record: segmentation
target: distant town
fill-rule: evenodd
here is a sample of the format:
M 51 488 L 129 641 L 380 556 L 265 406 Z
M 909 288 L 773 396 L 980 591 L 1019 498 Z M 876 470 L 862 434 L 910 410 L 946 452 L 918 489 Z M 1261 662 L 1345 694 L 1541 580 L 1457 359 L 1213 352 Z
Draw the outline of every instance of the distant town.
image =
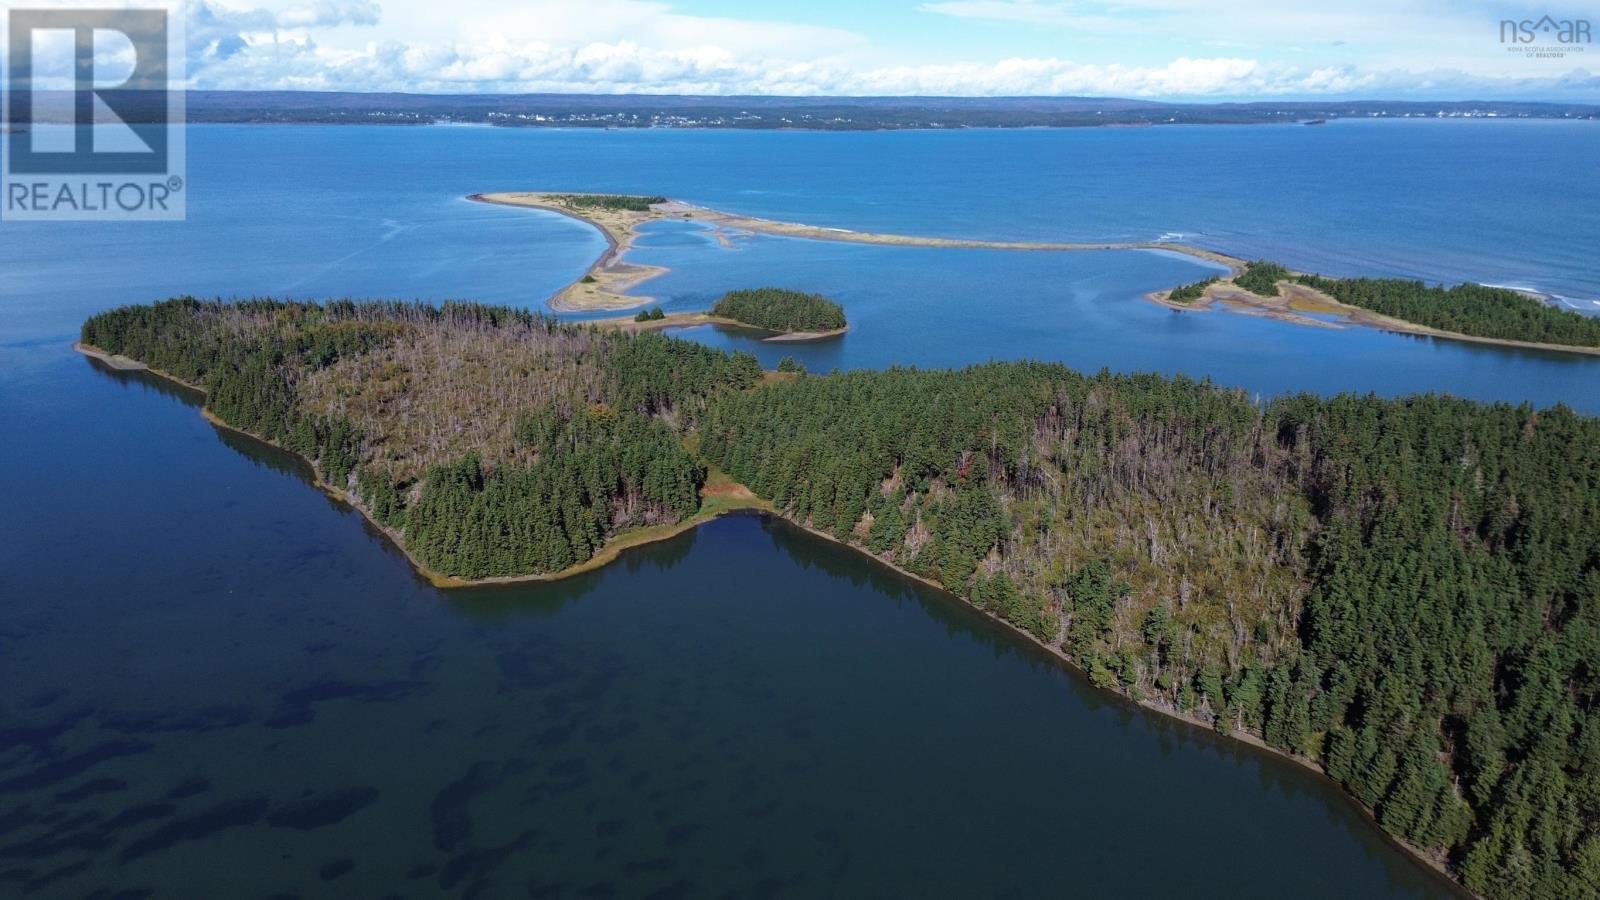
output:
M 188 121 L 199 123 L 449 124 L 512 127 L 849 130 L 1115 126 L 1120 127 L 1196 124 L 1319 123 L 1347 118 L 1483 118 L 1600 119 L 1600 105 L 1509 101 L 1324 101 L 1248 103 L 1173 103 L 1094 97 L 959 98 L 939 97 L 798 97 L 550 94 L 452 95 L 334 92 L 189 91 L 186 96 Z

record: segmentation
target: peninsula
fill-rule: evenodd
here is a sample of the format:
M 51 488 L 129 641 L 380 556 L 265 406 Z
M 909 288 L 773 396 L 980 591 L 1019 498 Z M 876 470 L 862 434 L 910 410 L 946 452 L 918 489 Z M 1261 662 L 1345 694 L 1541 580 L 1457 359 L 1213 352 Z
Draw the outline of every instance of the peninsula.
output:
M 1547 298 L 1512 289 L 1463 283 L 1449 288 L 1400 279 L 1358 278 L 1335 279 L 1292 271 L 1269 261 L 1247 263 L 1242 272 L 1225 278 L 1214 278 L 1147 295 L 1148 299 L 1177 310 L 1202 310 L 1218 305 L 1308 326 L 1329 327 L 1351 324 L 1402 333 L 1508 347 L 1600 356 L 1600 319 L 1554 306 Z M 1339 317 L 1333 323 L 1316 315 Z
M 578 280 L 549 301 L 556 311 L 622 310 L 649 304 L 651 297 L 627 293 L 665 270 L 624 261 L 641 226 L 668 219 L 702 222 L 719 231 L 749 232 L 824 241 L 903 246 L 1048 252 L 1119 251 L 1133 250 L 1173 252 L 1226 268 L 1226 273 L 1210 280 L 1148 295 L 1146 299 L 1183 311 L 1221 307 L 1311 327 L 1365 326 L 1400 333 L 1535 350 L 1600 355 L 1600 320 L 1556 307 L 1544 298 L 1521 291 L 1470 284 L 1444 288 L 1398 279 L 1357 278 L 1337 279 L 1297 272 L 1267 261 L 1252 261 L 1180 242 L 1058 242 L 977 240 L 865 232 L 740 216 L 661 197 L 547 192 L 501 192 L 470 195 L 474 201 L 552 211 L 588 222 L 606 237 L 607 249 Z M 660 328 L 715 323 L 713 314 L 681 314 L 643 327 Z
M 1567 826 L 1600 817 L 1600 696 L 1591 661 L 1600 657 L 1600 609 L 1592 561 L 1600 556 L 1600 504 L 1572 502 L 1600 483 L 1600 419 L 1440 397 L 1292 396 L 1257 404 L 1244 394 L 1177 376 L 1079 374 L 1056 364 L 994 363 L 953 371 L 904 369 L 774 377 L 750 358 L 659 335 L 563 324 L 521 310 L 471 304 L 222 302 L 181 299 L 101 313 L 83 324 L 80 348 L 128 369 L 140 365 L 203 390 L 208 416 L 305 456 L 321 484 L 377 522 L 417 565 L 447 584 L 557 576 L 601 564 L 625 544 L 682 529 L 728 508 L 761 507 L 952 592 L 1080 668 L 1093 683 L 1170 714 L 1263 744 L 1329 774 L 1414 852 L 1482 894 L 1520 895 L 1531 876 L 1548 896 L 1581 896 L 1591 889 L 1600 836 Z
M 477 201 L 553 211 L 589 222 L 607 236 L 608 250 L 579 281 L 551 299 L 556 310 L 624 309 L 639 306 L 651 299 L 622 293 L 661 271 L 639 272 L 650 267 L 629 267 L 619 260 L 631 246 L 641 225 L 669 219 L 700 222 L 715 229 L 837 242 L 962 249 L 989 249 L 1031 251 L 1162 250 L 1178 253 L 1227 267 L 1230 272 L 1243 271 L 1245 260 L 1185 244 L 1162 242 L 1058 242 L 978 240 L 865 232 L 748 217 L 672 200 L 650 204 L 646 209 L 605 207 L 591 204 L 586 199 L 613 196 L 542 192 L 476 193 L 469 198 Z

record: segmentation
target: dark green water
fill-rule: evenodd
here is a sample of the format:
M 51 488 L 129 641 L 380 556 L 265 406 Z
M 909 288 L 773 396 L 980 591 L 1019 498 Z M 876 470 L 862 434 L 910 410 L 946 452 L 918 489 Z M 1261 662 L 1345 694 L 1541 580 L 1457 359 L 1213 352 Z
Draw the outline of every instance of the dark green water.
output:
M 958 603 L 778 521 L 736 516 L 636 552 L 599 572 L 556 584 L 444 593 L 427 586 L 358 516 L 308 487 L 295 460 L 207 425 L 188 396 L 144 375 L 113 374 L 53 343 L 3 349 L 0 413 L 9 430 L 0 525 L 0 896 L 322 897 L 1025 896 L 1433 897 L 1446 890 L 1382 839 L 1331 785 L 1299 768 L 1135 709 L 1098 692 Z

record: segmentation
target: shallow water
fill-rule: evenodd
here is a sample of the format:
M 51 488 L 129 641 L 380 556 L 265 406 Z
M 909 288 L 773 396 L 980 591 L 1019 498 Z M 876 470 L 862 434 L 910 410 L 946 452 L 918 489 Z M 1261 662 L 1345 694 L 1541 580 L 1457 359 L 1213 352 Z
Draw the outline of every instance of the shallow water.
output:
M 1365 327 L 1326 328 L 1289 323 L 1226 308 L 1182 312 L 1147 301 L 1146 293 L 1216 275 L 1220 267 L 1173 253 L 1154 251 L 1047 252 L 913 247 L 839 243 L 749 234 L 721 236 L 700 224 L 668 221 L 650 224 L 627 259 L 671 268 L 633 291 L 657 299 L 668 312 L 704 310 L 728 289 L 771 285 L 824 293 L 844 305 L 851 330 L 838 338 L 807 342 L 770 342 L 763 333 L 716 326 L 675 329 L 672 333 L 723 348 L 749 350 L 770 368 L 789 355 L 814 372 L 907 365 L 950 367 L 1001 359 L 1029 358 L 1060 362 L 1082 371 L 1156 371 L 1205 378 L 1266 397 L 1289 392 L 1371 392 L 1391 396 L 1434 391 L 1490 401 L 1564 403 L 1588 412 L 1600 411 L 1600 358 L 1545 351 L 1514 349 L 1385 332 Z

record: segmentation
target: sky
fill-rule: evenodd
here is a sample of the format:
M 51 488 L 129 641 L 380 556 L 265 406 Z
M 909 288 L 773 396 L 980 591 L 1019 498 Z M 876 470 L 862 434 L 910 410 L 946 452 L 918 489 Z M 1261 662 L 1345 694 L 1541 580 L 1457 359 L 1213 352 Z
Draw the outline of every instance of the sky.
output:
M 749 0 L 189 0 L 186 6 L 187 81 L 194 88 L 437 92 L 545 92 L 815 95 L 1084 95 L 1179 100 L 1362 98 L 1409 99 L 1533 99 L 1600 102 L 1600 49 L 1592 41 L 1593 23 L 1600 23 L 1600 0 L 1560 8 L 1528 0 L 1320 0 L 1314 3 L 1261 0 Z M 1582 19 L 1586 27 L 1563 46 L 1556 32 L 1535 30 L 1527 43 L 1507 42 L 1503 20 L 1536 22 L 1547 15 L 1558 24 Z

